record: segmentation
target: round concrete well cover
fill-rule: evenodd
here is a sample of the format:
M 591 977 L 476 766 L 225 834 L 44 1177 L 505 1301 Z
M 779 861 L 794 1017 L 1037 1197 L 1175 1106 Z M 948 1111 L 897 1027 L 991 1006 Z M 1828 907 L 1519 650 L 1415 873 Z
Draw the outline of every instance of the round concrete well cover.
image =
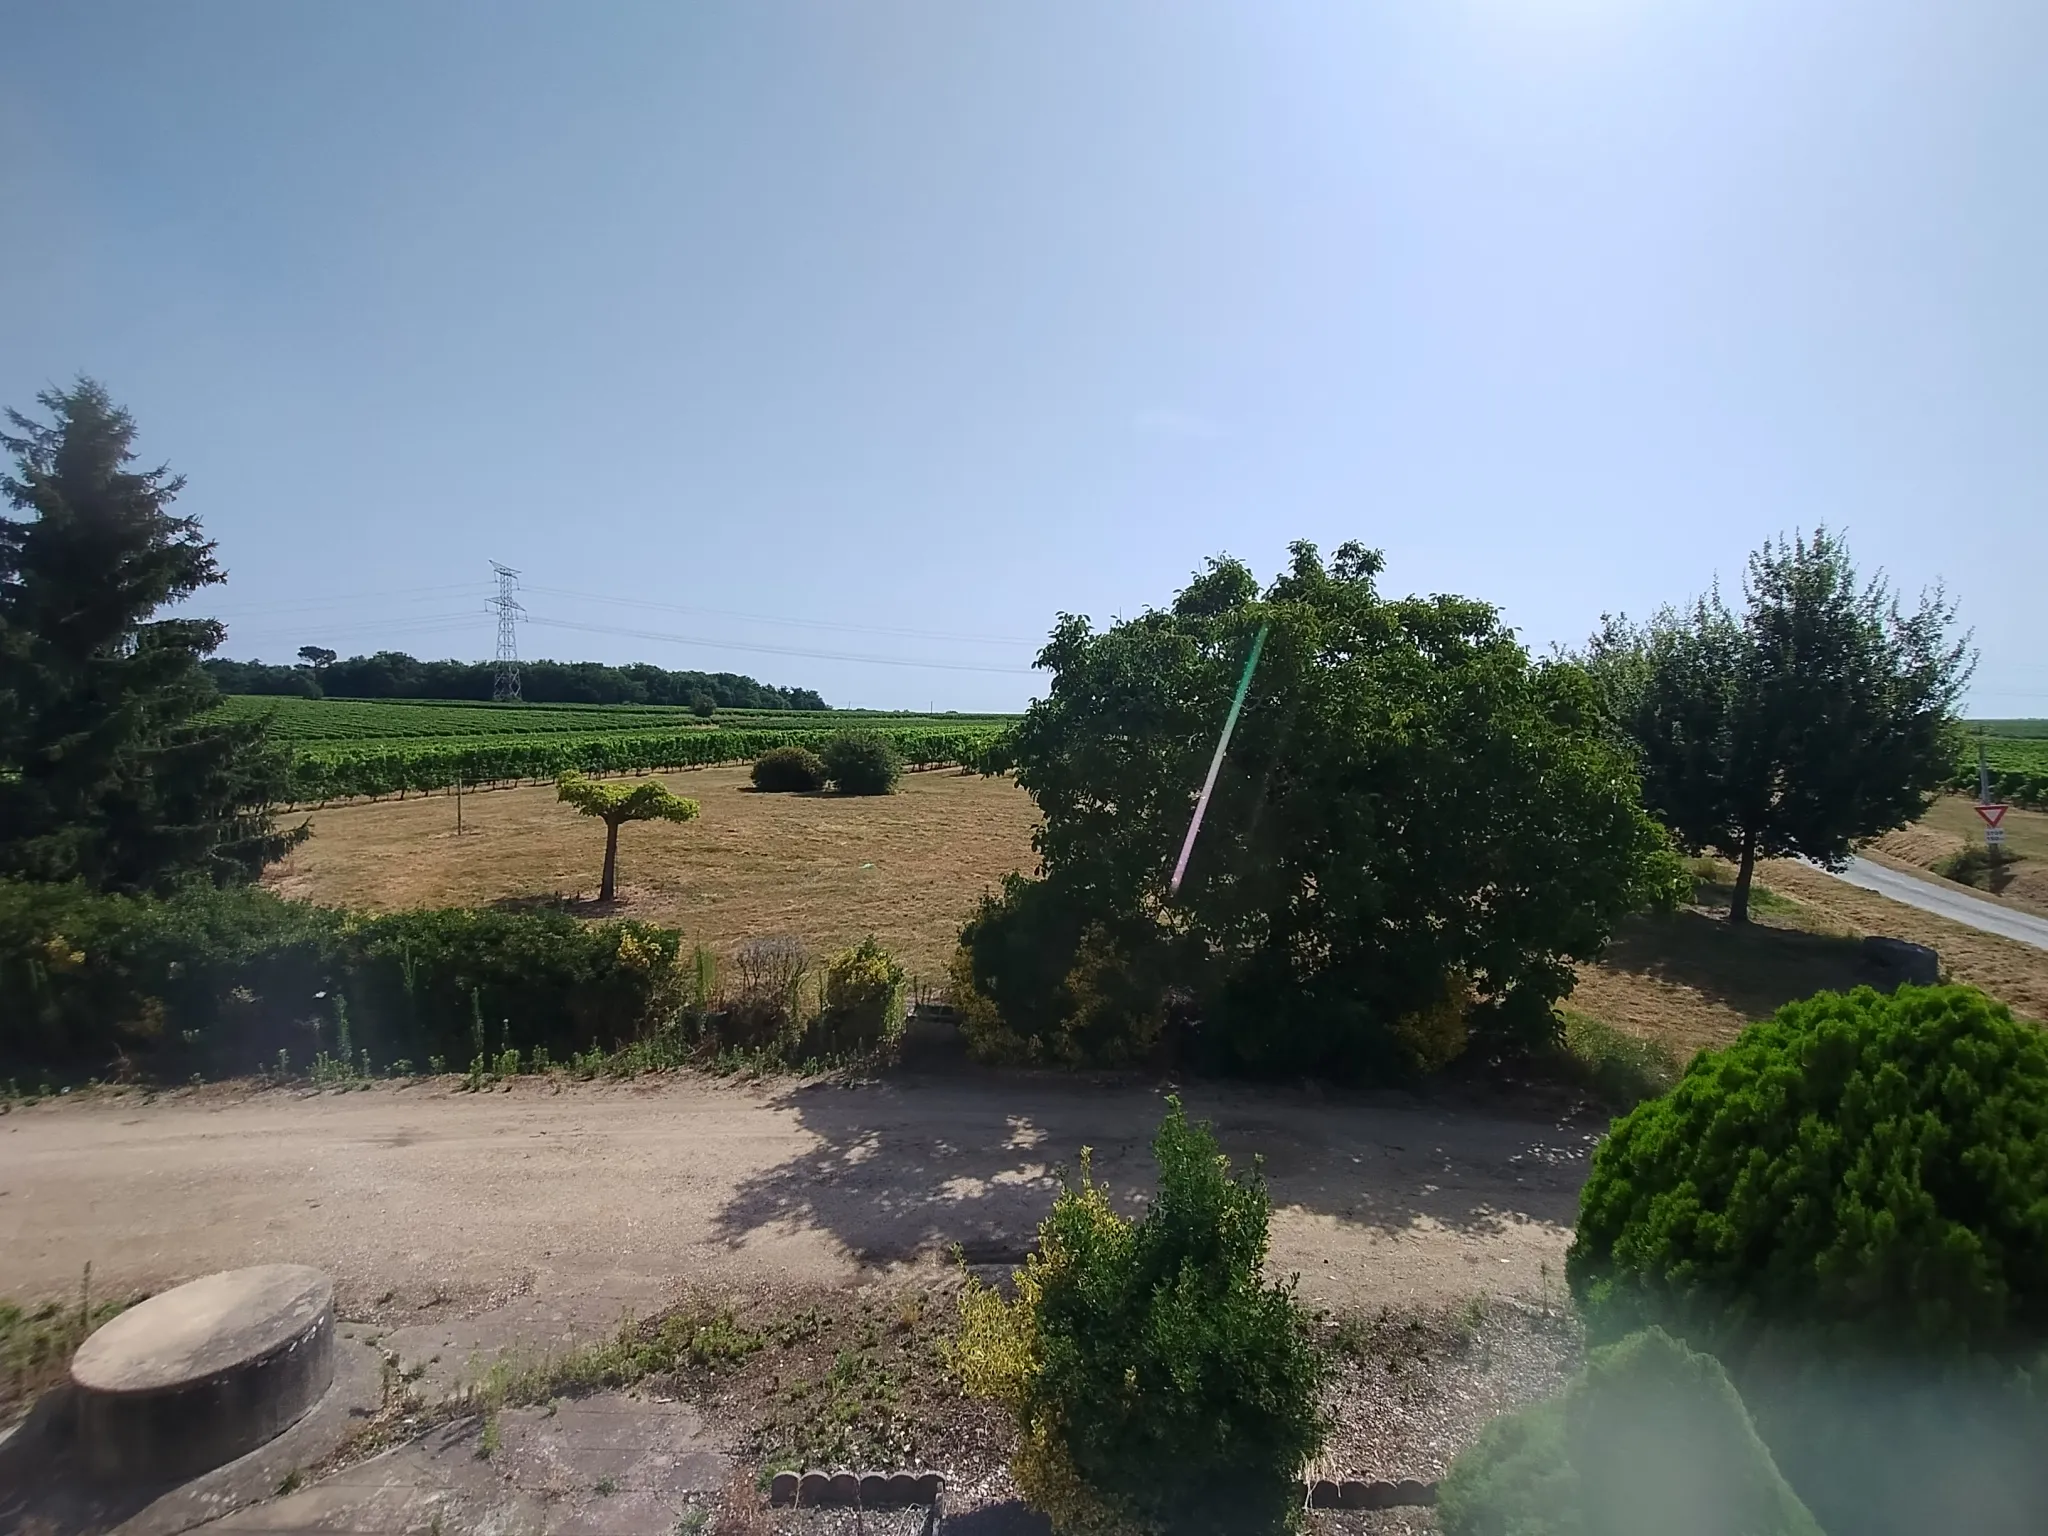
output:
M 217 1465 L 261 1444 L 297 1420 L 326 1390 L 333 1372 L 332 1284 L 321 1271 L 300 1265 L 266 1265 L 209 1275 L 148 1299 L 109 1322 L 88 1339 L 74 1357 L 70 1374 L 79 1394 L 81 1428 L 89 1461 L 109 1474 L 173 1473 Z

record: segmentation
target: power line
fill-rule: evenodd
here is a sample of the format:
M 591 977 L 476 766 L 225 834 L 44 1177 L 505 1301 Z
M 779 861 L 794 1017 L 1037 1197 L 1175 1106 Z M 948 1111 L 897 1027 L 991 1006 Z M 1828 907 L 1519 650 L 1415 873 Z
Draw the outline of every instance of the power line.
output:
M 238 638 L 256 638 L 305 639 L 309 634 L 317 638 L 368 631 L 380 634 L 458 627 L 476 627 L 477 613 L 472 610 L 458 613 L 400 618 L 387 621 L 365 620 L 350 624 L 295 624 L 288 630 L 276 624 L 244 624 L 241 620 L 228 619 L 220 621 Z
M 1043 640 L 1012 637 L 982 636 L 806 619 L 797 619 L 610 596 L 537 585 L 524 590 L 542 594 L 568 597 L 613 605 L 797 627 L 889 636 L 996 645 L 1041 646 Z
M 185 600 L 188 605 L 209 608 L 211 615 L 224 620 L 231 617 L 303 612 L 314 609 L 350 606 L 363 602 L 386 598 L 452 592 L 488 592 L 494 590 L 493 582 L 475 582 L 392 589 L 348 595 L 334 595 L 240 606 L 231 603 L 223 609 L 213 608 L 199 594 Z
M 548 627 L 698 646 L 710 649 L 733 650 L 785 656 L 917 668 L 1029 676 L 1035 669 L 952 662 L 925 661 L 834 651 L 744 643 L 616 626 L 596 625 L 529 614 L 525 622 Z

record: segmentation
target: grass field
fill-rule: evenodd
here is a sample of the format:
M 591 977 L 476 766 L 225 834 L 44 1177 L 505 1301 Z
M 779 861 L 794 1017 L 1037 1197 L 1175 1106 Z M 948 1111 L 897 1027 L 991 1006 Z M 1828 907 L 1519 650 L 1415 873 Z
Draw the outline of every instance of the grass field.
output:
M 740 768 L 666 775 L 665 782 L 703 806 L 699 822 L 629 826 L 621 834 L 619 913 L 675 925 L 692 941 L 728 954 L 748 938 L 791 934 L 818 953 L 874 933 L 926 981 L 937 980 L 973 901 L 1010 871 L 1031 869 L 1035 807 L 1010 780 L 947 772 L 910 775 L 898 795 L 869 799 L 754 794 Z M 1626 924 L 1600 963 L 1583 967 L 1569 1008 L 1684 1061 L 1793 998 L 1879 979 L 1862 961 L 1856 940 L 1870 932 L 1933 944 L 1957 978 L 1975 983 L 2032 1017 L 2048 1019 L 2048 954 L 1891 903 L 1796 864 L 1767 865 L 1754 925 L 1742 930 L 1726 923 L 1726 883 L 1701 885 L 1694 905 L 1668 917 L 1643 917 Z M 454 802 L 446 796 L 327 809 L 312 814 L 315 836 L 268 877 L 282 893 L 326 902 L 379 908 L 583 898 L 596 889 L 602 830 L 555 803 L 552 789 L 527 787 L 466 800 L 467 836 L 454 834 Z
M 714 768 L 661 776 L 677 792 L 700 802 L 699 821 L 632 825 L 621 830 L 618 914 L 678 926 L 688 940 L 728 954 L 748 938 L 789 935 L 818 954 L 874 934 L 917 975 L 935 981 L 951 952 L 956 929 L 982 891 L 1035 862 L 1029 843 L 1036 808 L 1010 780 L 943 772 L 907 775 L 895 796 L 867 797 L 754 793 L 741 768 Z M 312 812 L 313 837 L 266 877 L 281 892 L 322 902 L 387 909 L 421 905 L 483 905 L 558 897 L 579 901 L 597 890 L 604 842 L 603 827 L 557 803 L 551 786 L 464 797 L 465 835 L 455 835 L 455 801 L 447 796 L 337 807 Z

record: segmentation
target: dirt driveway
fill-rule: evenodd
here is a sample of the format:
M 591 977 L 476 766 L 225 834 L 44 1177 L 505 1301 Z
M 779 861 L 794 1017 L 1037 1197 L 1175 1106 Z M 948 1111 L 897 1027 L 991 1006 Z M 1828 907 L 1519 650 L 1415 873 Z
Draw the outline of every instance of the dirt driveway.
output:
M 397 1324 L 473 1316 L 506 1307 L 546 1328 L 604 1327 L 627 1308 L 644 1313 L 689 1286 L 839 1283 L 941 1261 L 956 1242 L 973 1262 L 1014 1262 L 1026 1248 L 1055 1187 L 1051 1170 L 1093 1145 L 1096 1175 L 1133 1205 L 1153 1178 L 1147 1143 L 1162 1111 L 1163 1089 L 994 1074 L 746 1087 L 681 1075 L 620 1085 L 521 1082 L 509 1091 L 461 1094 L 454 1079 L 341 1093 L 214 1088 L 41 1105 L 0 1116 L 0 1297 L 73 1293 L 88 1260 L 96 1291 L 160 1287 L 218 1268 L 266 1261 L 312 1262 L 336 1275 L 345 1313 Z M 1214 1121 L 1230 1154 L 1263 1155 L 1276 1209 L 1274 1267 L 1301 1273 L 1304 1294 L 1328 1306 L 1518 1294 L 1556 1285 L 1594 1130 L 1588 1123 L 1465 1112 L 1399 1099 L 1201 1086 L 1186 1092 L 1191 1113 Z

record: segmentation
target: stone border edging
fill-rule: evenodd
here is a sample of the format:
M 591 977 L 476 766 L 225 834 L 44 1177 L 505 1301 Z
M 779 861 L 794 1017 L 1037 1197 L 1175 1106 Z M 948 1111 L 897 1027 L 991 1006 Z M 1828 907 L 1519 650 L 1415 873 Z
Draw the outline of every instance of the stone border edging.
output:
M 937 1503 L 944 1484 L 938 1472 L 859 1473 L 842 1468 L 777 1473 L 770 1482 L 769 1502 L 772 1507 L 850 1507 L 882 1509 Z M 1309 1508 L 1366 1510 L 1399 1507 L 1433 1506 L 1437 1500 L 1437 1483 L 1410 1478 L 1397 1480 L 1317 1480 L 1302 1484 L 1303 1503 Z
M 857 1473 L 844 1468 L 831 1470 L 812 1469 L 800 1474 L 787 1471 L 775 1475 L 770 1484 L 769 1501 L 773 1507 L 826 1507 L 899 1508 L 938 1502 L 944 1483 L 938 1472 Z
M 1307 1507 L 1319 1509 L 1372 1509 L 1434 1505 L 1437 1501 L 1437 1483 L 1408 1478 L 1395 1481 L 1383 1480 L 1361 1481 L 1320 1479 L 1304 1486 L 1304 1501 Z

